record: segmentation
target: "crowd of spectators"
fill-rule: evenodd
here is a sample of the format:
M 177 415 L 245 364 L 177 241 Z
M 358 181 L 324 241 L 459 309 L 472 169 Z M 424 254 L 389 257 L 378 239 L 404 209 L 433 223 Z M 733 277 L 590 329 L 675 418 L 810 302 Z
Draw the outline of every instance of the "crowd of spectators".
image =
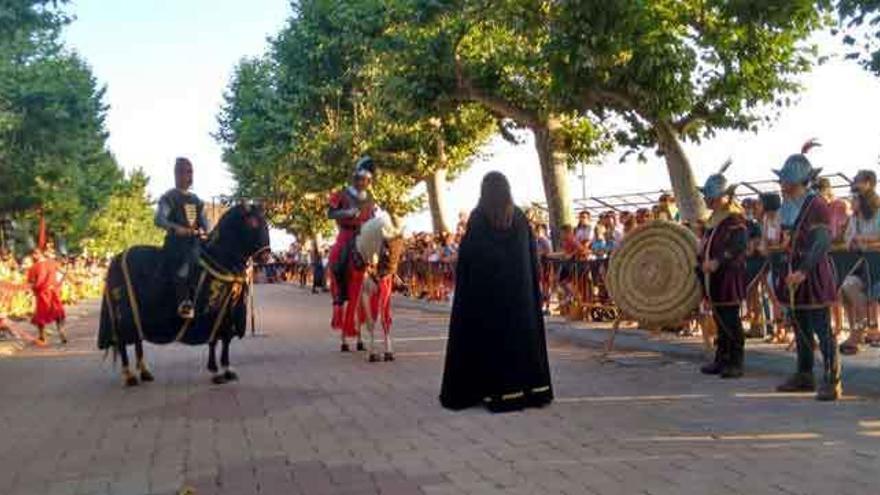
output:
M 560 249 L 554 252 L 547 224 L 535 216 L 532 222 L 537 252 L 541 261 L 541 283 L 546 311 L 570 312 L 572 306 L 613 305 L 603 288 L 604 274 L 612 253 L 620 247 L 628 233 L 640 225 L 656 220 L 681 222 L 674 196 L 663 193 L 654 205 L 628 210 L 578 211 L 576 224 L 562 226 L 559 235 Z M 452 299 L 454 292 L 454 275 L 458 249 L 467 227 L 467 213 L 461 213 L 454 231 L 437 234 L 422 232 L 407 236 L 407 247 L 400 266 L 400 289 L 409 296 L 429 301 L 446 302 Z M 880 250 L 880 197 L 875 193 L 876 177 L 872 171 L 862 171 L 854 180 L 851 190 L 836 194 L 828 179 L 819 179 L 814 190 L 830 202 L 833 215 L 831 228 L 836 250 Z M 843 283 L 840 303 L 833 312 L 837 332 L 849 332 L 850 338 L 843 344 L 844 352 L 857 352 L 859 343 L 880 341 L 880 333 L 876 332 L 880 282 L 869 284 L 865 274 L 858 271 L 847 276 Z M 787 239 L 780 213 L 782 200 L 778 193 L 768 193 L 739 199 L 735 202 L 747 219 L 749 231 L 749 256 L 764 256 L 782 249 Z M 793 336 L 781 306 L 770 289 L 772 273 L 768 269 L 752 287 L 743 314 L 750 337 L 759 337 L 775 343 L 791 343 Z M 294 244 L 286 254 L 278 256 L 278 262 L 289 266 L 282 278 L 312 285 L 315 292 L 324 290 L 328 247 L 316 249 Z M 713 333 L 710 307 L 703 307 L 702 314 L 672 330 L 686 334 Z M 705 227 L 701 221 L 690 226 L 699 239 Z
M 18 258 L 3 250 L 0 254 L 0 337 L 8 336 L 14 324 L 27 319 L 31 316 L 35 306 L 33 293 L 29 284 L 27 274 L 33 263 L 33 259 L 30 255 Z M 87 256 L 59 256 L 50 244 L 45 251 L 47 256 L 56 260 L 60 265 L 59 281 L 62 301 L 65 305 L 71 305 L 83 300 L 98 298 L 102 294 L 104 277 L 108 261 Z

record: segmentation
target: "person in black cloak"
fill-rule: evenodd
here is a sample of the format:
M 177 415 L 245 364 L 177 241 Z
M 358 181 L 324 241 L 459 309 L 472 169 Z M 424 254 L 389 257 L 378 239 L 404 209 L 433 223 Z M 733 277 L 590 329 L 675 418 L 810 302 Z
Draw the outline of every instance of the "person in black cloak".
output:
M 536 247 L 531 228 L 525 214 L 513 204 L 509 184 L 505 176 L 498 172 L 491 172 L 484 177 L 478 206 L 471 215 L 464 238 L 461 243 L 456 271 L 456 288 L 452 311 L 440 402 L 444 408 L 462 410 L 483 403 L 492 412 L 516 411 L 528 407 L 540 407 L 552 403 L 553 397 L 541 304 Z

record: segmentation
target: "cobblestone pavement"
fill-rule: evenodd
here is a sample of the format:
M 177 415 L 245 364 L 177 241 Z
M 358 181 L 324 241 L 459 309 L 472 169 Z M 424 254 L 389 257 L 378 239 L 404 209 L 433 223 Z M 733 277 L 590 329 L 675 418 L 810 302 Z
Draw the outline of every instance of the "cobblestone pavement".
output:
M 26 350 L 0 362 L 0 495 L 72 494 L 171 495 L 188 486 L 195 495 L 306 494 L 736 494 L 874 494 L 880 484 L 880 402 L 873 398 L 851 396 L 836 404 L 817 403 L 809 396 L 769 394 L 779 377 L 753 374 L 737 382 L 699 376 L 693 363 L 654 353 L 618 354 L 612 362 L 601 364 L 595 351 L 554 338 L 549 342 L 558 401 L 546 409 L 496 416 L 479 409 L 454 414 L 441 409 L 436 400 L 441 374 L 446 317 L 410 309 L 398 311 L 396 323 L 398 362 L 369 365 L 361 356 L 339 354 L 335 338 L 327 329 L 329 299 L 286 286 L 259 287 L 259 335 L 235 343 L 231 357 L 242 381 L 220 386 L 210 385 L 204 369 L 205 348 L 146 348 L 157 382 L 123 390 L 117 371 L 94 350 L 95 318 L 74 321 L 70 347 Z

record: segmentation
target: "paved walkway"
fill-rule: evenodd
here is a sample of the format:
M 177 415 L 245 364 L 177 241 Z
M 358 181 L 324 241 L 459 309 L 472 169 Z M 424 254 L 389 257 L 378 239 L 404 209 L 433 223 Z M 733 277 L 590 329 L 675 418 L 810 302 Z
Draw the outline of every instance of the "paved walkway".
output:
M 327 296 L 313 296 L 290 286 L 261 286 L 258 293 L 260 334 L 234 344 L 231 357 L 242 381 L 222 386 L 210 385 L 204 367 L 205 349 L 176 346 L 146 350 L 158 382 L 124 390 L 111 363 L 94 350 L 95 318 L 80 319 L 71 325 L 72 344 L 67 348 L 29 349 L 0 361 L 0 495 L 75 494 L 172 495 L 189 486 L 194 494 L 522 494 L 756 494 L 874 494 L 880 484 L 880 403 L 875 398 L 851 396 L 837 404 L 816 403 L 810 396 L 769 394 L 779 376 L 754 372 L 741 381 L 724 381 L 697 374 L 694 362 L 658 352 L 624 352 L 602 365 L 596 351 L 553 333 L 550 344 L 558 401 L 546 409 L 495 417 L 479 409 L 451 414 L 437 405 L 446 323 L 445 315 L 404 308 L 397 313 L 398 362 L 369 365 L 360 356 L 338 354 L 335 338 L 326 330 L 329 311 Z

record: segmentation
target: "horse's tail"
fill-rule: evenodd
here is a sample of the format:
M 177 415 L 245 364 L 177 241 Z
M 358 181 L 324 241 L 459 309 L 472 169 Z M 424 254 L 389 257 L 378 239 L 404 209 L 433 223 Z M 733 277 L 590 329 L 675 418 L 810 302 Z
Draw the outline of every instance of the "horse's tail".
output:
M 97 340 L 97 348 L 105 350 L 103 360 L 105 361 L 112 349 L 113 356 L 113 366 L 115 367 L 118 355 L 118 336 L 115 327 L 117 322 L 113 317 L 114 311 L 109 282 L 113 269 L 117 267 L 117 261 L 115 258 L 111 263 L 106 276 L 102 299 Z

